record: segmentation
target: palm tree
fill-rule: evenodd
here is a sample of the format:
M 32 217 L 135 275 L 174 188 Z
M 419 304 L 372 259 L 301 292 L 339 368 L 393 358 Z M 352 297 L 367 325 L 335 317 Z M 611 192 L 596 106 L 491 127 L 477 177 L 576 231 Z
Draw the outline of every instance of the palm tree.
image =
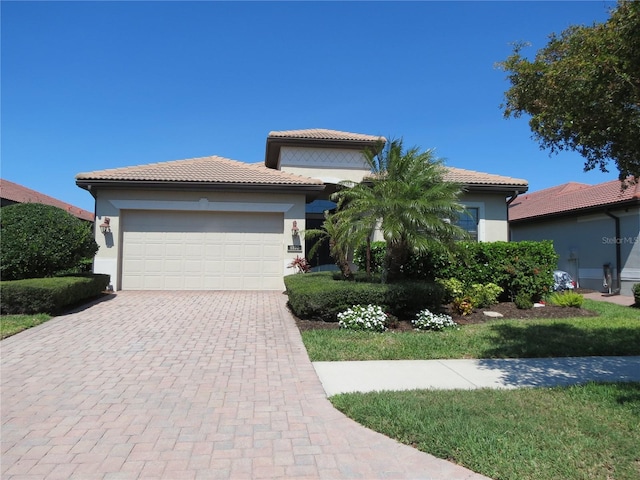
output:
M 376 152 L 368 151 L 363 152 L 373 173 L 359 184 L 344 184 L 349 187 L 334 193 L 334 199 L 338 205 L 337 219 L 350 225 L 354 237 L 370 237 L 375 228 L 380 228 L 387 246 L 384 281 L 392 282 L 402 278 L 403 267 L 414 252 L 424 251 L 435 245 L 453 246 L 454 240 L 466 237 L 466 232 L 453 223 L 466 209 L 457 201 L 463 190 L 458 184 L 444 180 L 445 169 L 442 160 L 436 158 L 432 149 L 422 152 L 416 147 L 404 151 L 402 140 L 393 140 Z
M 310 229 L 303 232 L 306 240 L 318 239 L 309 252 L 309 257 L 313 258 L 319 248 L 325 241 L 329 242 L 329 253 L 336 263 L 345 279 L 351 279 L 353 276 L 349 263 L 348 256 L 349 253 L 363 238 L 354 236 L 353 227 L 347 222 L 340 221 L 338 214 L 332 214 L 327 211 L 321 229 Z

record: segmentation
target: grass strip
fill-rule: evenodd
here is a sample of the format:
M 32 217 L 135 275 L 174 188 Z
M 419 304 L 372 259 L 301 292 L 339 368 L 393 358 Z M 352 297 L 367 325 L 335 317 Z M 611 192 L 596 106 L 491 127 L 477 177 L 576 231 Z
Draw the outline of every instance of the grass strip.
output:
M 434 391 L 385 392 L 359 394 L 342 394 L 330 398 L 334 406 L 362 425 L 438 457 L 452 461 L 496 480 L 583 480 L 600 479 L 637 480 L 640 474 L 640 383 L 607 384 L 589 383 L 582 386 L 510 390 Z
M 29 328 L 36 326 L 45 322 L 52 318 L 50 315 L 44 314 L 36 314 L 34 315 L 4 315 L 0 317 L 0 339 L 6 338 Z
M 560 319 L 518 320 L 491 320 L 482 324 L 466 325 L 438 332 L 431 331 L 417 332 L 390 332 L 380 333 L 339 330 L 307 330 L 302 333 L 302 338 L 312 361 L 399 360 L 474 358 L 531 358 L 589 356 L 617 356 L 640 355 L 640 310 L 586 299 L 583 307 L 600 313 L 598 317 L 581 317 Z

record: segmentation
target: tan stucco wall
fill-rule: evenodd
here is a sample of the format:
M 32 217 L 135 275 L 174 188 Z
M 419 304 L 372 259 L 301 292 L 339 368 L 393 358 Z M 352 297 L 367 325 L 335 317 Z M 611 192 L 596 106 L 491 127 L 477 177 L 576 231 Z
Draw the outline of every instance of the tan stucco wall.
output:
M 106 273 L 110 275 L 113 288 L 119 289 L 122 249 L 122 232 L 120 226 L 121 210 L 145 210 L 200 211 L 283 212 L 283 275 L 295 273 L 293 269 L 287 268 L 290 263 L 298 254 L 287 252 L 287 246 L 300 243 L 304 253 L 304 241 L 302 237 L 293 237 L 291 231 L 294 220 L 301 231 L 305 229 L 305 194 L 295 194 L 233 193 L 227 192 L 197 191 L 169 191 L 165 190 L 147 191 L 108 189 L 100 189 L 96 195 L 96 225 L 100 225 L 106 216 L 110 218 L 111 233 L 105 235 L 96 227 L 95 239 L 100 247 L 95 257 L 94 268 L 95 273 Z
M 508 231 L 506 198 L 504 194 L 484 193 L 467 193 L 461 197 L 460 202 L 466 206 L 471 207 L 475 207 L 479 209 L 479 219 L 478 232 L 479 242 L 508 241 Z
M 360 182 L 364 176 L 368 174 L 370 170 L 362 153 L 355 150 L 345 150 L 325 148 L 282 147 L 280 154 L 280 169 L 285 172 L 292 173 L 322 180 L 326 183 L 337 183 L 345 180 Z

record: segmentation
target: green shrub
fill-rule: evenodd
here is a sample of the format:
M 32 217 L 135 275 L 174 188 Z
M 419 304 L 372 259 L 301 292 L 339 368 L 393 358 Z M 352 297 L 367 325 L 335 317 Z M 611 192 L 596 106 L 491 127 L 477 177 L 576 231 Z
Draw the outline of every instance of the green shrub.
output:
M 65 308 L 82 302 L 99 295 L 106 289 L 110 279 L 109 275 L 99 274 L 87 274 L 80 276 L 73 276 L 18 280 L 14 281 L 0 281 L 0 313 L 5 314 L 27 314 L 44 313 L 53 314 L 58 313 Z
M 468 296 L 460 297 L 455 298 L 452 302 L 452 308 L 455 313 L 465 316 L 473 313 L 474 307 L 472 298 Z
M 563 292 L 554 292 L 548 297 L 548 301 L 550 304 L 562 307 L 567 307 L 580 308 L 584 301 L 584 297 L 580 294 L 570 291 Z
M 0 210 L 0 220 L 2 241 L 0 245 L 0 275 L 3 280 L 50 277 L 61 271 L 77 268 L 83 260 L 94 256 L 98 249 L 98 244 L 94 241 L 91 225 L 60 209 L 52 206 L 33 203 L 8 205 Z
M 371 273 L 382 274 L 386 252 L 386 243 L 382 241 L 378 241 L 376 242 L 371 242 L 370 247 Z M 366 244 L 362 244 L 355 250 L 354 254 L 353 263 L 357 266 L 359 271 L 366 272 Z
M 434 247 L 421 254 L 415 254 L 402 269 L 407 278 L 429 281 L 436 279 L 445 279 L 454 278 L 469 286 L 476 284 L 495 284 L 503 289 L 500 299 L 513 301 L 517 293 L 524 292 L 534 300 L 538 300 L 551 291 L 553 283 L 553 272 L 556 268 L 558 257 L 551 241 L 524 241 L 520 242 L 459 242 L 455 244 L 452 251 L 448 253 L 440 246 Z M 385 242 L 373 242 L 371 248 L 372 272 L 380 273 L 384 264 Z M 365 270 L 365 245 L 357 249 L 354 262 L 360 270 Z
M 432 282 L 439 278 L 444 278 L 440 273 L 452 260 L 452 256 L 444 247 L 435 245 L 428 250 L 420 254 L 413 255 L 402 269 L 405 279 L 424 280 Z M 386 243 L 383 241 L 377 241 L 370 244 L 371 273 L 381 274 L 384 268 L 386 252 Z M 366 245 L 364 244 L 355 249 L 353 261 L 360 271 L 366 272 Z
M 635 302 L 636 305 L 640 306 L 640 283 L 638 283 L 633 285 L 632 290 L 634 296 Z
M 529 309 L 533 308 L 534 303 L 530 295 L 525 292 L 521 292 L 514 298 L 514 302 L 517 308 L 522 309 Z
M 387 314 L 400 318 L 408 318 L 414 316 L 417 312 L 426 308 L 436 311 L 441 309 L 444 292 L 442 286 L 433 283 L 413 281 L 408 281 L 389 284 L 335 280 L 331 272 L 319 272 L 302 275 L 289 275 L 284 278 L 290 308 L 295 315 L 303 319 L 316 319 L 333 322 L 337 321 L 337 314 L 350 308 L 354 305 L 366 305 L 371 304 L 381 306 Z
M 534 242 L 529 240 L 521 242 L 468 242 L 460 244 L 456 254 L 456 262 L 450 264 L 448 270 L 443 271 L 444 277 L 456 277 L 468 285 L 493 283 L 503 288 L 504 299 L 514 300 L 519 293 L 523 292 L 533 299 L 538 299 L 549 292 L 553 283 L 553 271 L 556 267 L 558 256 L 555 252 L 551 241 Z
M 464 284 L 459 280 L 455 278 L 451 278 L 447 279 L 440 279 L 436 282 L 443 286 L 445 294 L 443 301 L 445 303 L 451 303 L 454 299 L 462 296 L 464 292 Z
M 488 283 L 486 284 L 473 284 L 469 290 L 469 295 L 473 301 L 474 307 L 482 308 L 491 306 L 496 304 L 500 295 L 504 292 L 503 288 L 493 283 Z

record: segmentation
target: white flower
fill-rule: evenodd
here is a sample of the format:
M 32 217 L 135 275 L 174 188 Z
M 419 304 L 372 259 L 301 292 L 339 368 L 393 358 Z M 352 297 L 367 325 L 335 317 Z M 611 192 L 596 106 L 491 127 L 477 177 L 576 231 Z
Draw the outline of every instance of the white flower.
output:
M 385 330 L 385 323 L 387 316 L 380 306 L 372 305 L 365 306 L 359 305 L 355 305 L 343 312 L 338 313 L 339 327 L 344 329 L 374 331 L 381 332 Z
M 445 328 L 457 326 L 450 316 L 444 314 L 440 315 L 435 314 L 425 309 L 417 314 L 415 319 L 411 322 L 416 329 L 423 330 L 434 330 L 439 331 Z

